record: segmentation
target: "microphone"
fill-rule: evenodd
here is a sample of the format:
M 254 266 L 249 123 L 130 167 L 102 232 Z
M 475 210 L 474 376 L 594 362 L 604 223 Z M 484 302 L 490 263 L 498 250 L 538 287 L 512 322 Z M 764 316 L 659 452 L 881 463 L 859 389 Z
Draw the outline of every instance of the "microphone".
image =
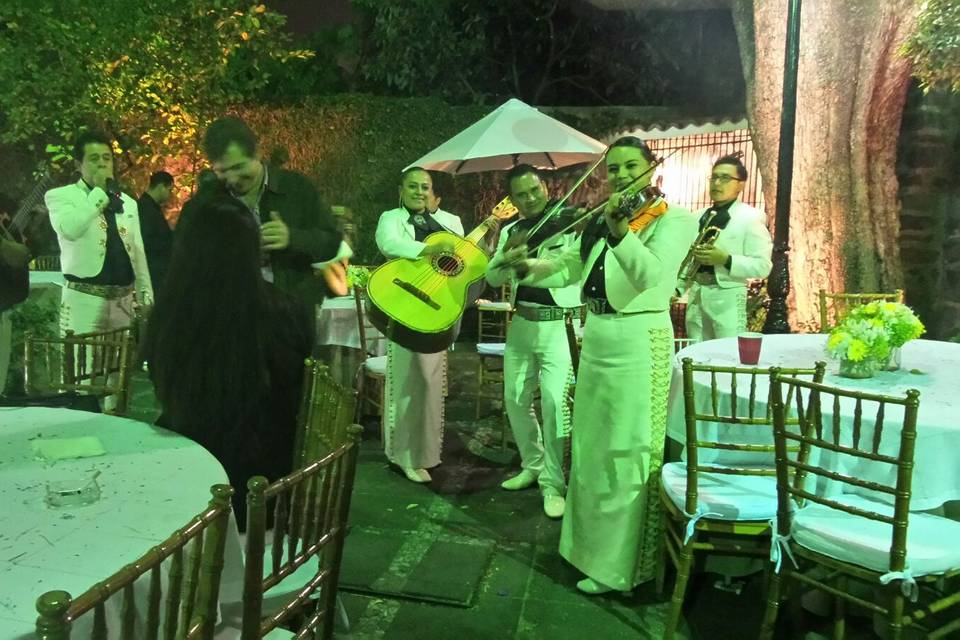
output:
M 110 199 L 105 209 L 105 212 L 119 214 L 123 212 L 123 202 L 120 195 L 121 191 L 119 183 L 114 178 L 110 177 L 106 179 L 104 189 Z

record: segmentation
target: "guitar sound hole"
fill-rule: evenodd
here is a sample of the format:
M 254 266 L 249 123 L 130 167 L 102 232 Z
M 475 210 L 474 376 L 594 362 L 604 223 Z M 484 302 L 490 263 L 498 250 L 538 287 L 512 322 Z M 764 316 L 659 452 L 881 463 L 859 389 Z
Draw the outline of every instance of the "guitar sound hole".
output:
M 433 258 L 432 263 L 435 270 L 446 276 L 456 276 L 463 270 L 464 266 L 463 262 L 459 257 L 449 254 L 439 254 Z

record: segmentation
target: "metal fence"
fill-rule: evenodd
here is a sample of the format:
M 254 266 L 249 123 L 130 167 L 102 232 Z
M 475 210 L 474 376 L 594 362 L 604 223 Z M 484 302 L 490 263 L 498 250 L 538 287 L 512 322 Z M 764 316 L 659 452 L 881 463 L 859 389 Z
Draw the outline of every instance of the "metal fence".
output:
M 745 203 L 763 210 L 762 182 L 757 166 L 757 161 L 749 131 L 744 129 L 734 131 L 709 133 L 650 140 L 649 145 L 657 155 L 663 157 L 673 153 L 658 169 L 656 182 L 671 203 L 696 211 L 711 205 L 708 182 L 713 163 L 719 157 L 739 151 L 743 152 L 743 160 L 748 172 L 748 178 L 740 198 Z

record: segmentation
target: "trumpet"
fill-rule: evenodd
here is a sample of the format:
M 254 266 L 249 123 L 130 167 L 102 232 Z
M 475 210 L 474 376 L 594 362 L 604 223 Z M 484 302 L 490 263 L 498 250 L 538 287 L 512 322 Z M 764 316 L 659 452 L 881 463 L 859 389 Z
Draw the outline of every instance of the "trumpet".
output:
M 678 280 L 683 282 L 683 287 L 682 292 L 688 290 L 692 284 L 699 270 L 702 265 L 696 262 L 695 257 L 695 250 L 699 247 L 712 244 L 717 238 L 721 230 L 719 227 L 710 225 L 710 223 L 716 215 L 716 211 L 711 211 L 704 223 L 703 228 L 695 239 L 690 248 L 679 269 Z

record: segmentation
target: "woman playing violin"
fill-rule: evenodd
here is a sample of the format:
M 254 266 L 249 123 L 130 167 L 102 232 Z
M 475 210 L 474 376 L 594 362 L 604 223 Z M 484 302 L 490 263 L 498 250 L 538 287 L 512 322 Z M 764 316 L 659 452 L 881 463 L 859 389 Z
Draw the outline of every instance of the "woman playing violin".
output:
M 587 594 L 629 590 L 654 576 L 659 535 L 658 475 L 662 461 L 674 339 L 668 309 L 678 269 L 697 232 L 697 221 L 688 210 L 664 204 L 656 197 L 646 198 L 638 211 L 622 211 L 621 203 L 650 184 L 654 156 L 642 139 L 627 136 L 612 143 L 605 158 L 609 184 L 614 192 L 599 219 L 589 222 L 578 244 L 556 259 L 526 261 L 524 248 L 505 254 L 499 266 L 525 274 L 521 284 L 542 287 L 556 287 L 578 281 L 588 312 L 583 341 L 573 419 L 572 466 L 560 544 L 562 556 L 587 575 L 576 586 Z M 645 214 L 645 224 L 637 224 L 639 215 Z

